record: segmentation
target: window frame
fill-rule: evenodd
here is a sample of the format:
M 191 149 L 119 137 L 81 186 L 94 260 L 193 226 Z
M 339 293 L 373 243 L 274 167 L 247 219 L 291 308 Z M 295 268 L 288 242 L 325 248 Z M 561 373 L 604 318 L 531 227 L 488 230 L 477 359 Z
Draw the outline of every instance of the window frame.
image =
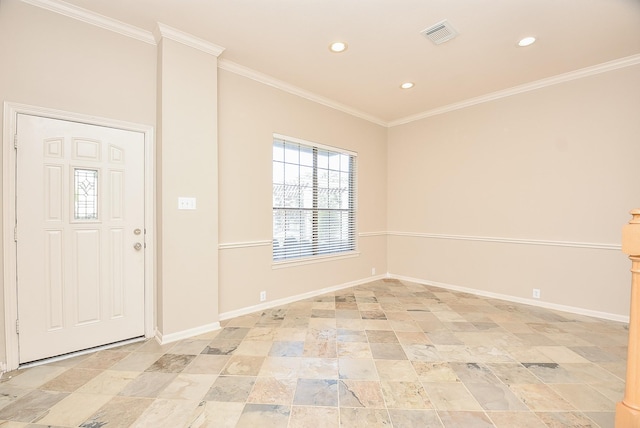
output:
M 273 268 L 321 262 L 331 260 L 355 257 L 359 255 L 358 248 L 357 216 L 358 198 L 358 192 L 357 153 L 346 149 L 321 144 L 297 138 L 274 133 L 271 143 L 272 151 L 272 249 L 271 259 Z M 312 186 L 313 196 L 313 208 L 276 206 L 275 202 L 276 192 L 275 169 L 276 162 L 281 162 L 285 165 L 296 165 L 296 163 L 276 160 L 274 150 L 277 142 L 293 144 L 312 151 L 313 155 L 313 182 Z M 349 160 L 348 177 L 349 185 L 347 189 L 348 193 L 348 209 L 340 209 L 320 208 L 318 204 L 318 191 L 320 187 L 318 181 L 318 169 L 326 169 L 318 166 L 318 151 L 325 151 L 335 154 L 347 156 Z M 276 240 L 282 237 L 276 238 L 276 210 L 281 211 L 287 211 L 312 212 L 311 254 L 307 255 L 301 254 L 276 257 Z M 332 249 L 329 244 L 330 253 L 322 249 L 318 232 L 320 226 L 319 213 L 323 212 L 337 211 L 348 215 L 347 231 L 348 237 L 346 241 L 349 248 L 343 250 L 339 247 Z M 297 164 L 298 168 L 305 166 L 298 157 Z M 339 244 L 340 240 L 330 241 Z M 328 166 L 326 171 L 333 171 Z M 279 241 L 278 248 L 282 248 Z

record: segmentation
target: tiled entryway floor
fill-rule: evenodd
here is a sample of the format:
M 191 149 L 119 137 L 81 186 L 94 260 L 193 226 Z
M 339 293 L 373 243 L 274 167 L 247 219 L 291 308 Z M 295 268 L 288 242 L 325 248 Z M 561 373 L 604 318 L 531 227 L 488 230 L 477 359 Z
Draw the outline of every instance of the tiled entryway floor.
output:
M 628 330 L 624 324 L 500 301 L 397 280 L 382 280 L 223 322 L 222 330 L 163 346 L 151 340 L 14 372 L 0 381 L 0 427 L 234 427 L 462 427 L 613 427 L 615 403 L 623 399 L 627 336 Z

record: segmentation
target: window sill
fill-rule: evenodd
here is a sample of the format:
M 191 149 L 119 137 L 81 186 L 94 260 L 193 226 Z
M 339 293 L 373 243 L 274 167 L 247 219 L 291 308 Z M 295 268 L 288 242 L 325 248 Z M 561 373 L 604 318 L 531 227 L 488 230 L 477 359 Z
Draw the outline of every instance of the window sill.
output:
M 357 257 L 359 257 L 360 253 L 359 251 L 352 251 L 350 252 L 321 256 L 316 256 L 296 259 L 290 260 L 276 261 L 272 262 L 272 269 L 279 269 L 292 267 L 326 262 Z

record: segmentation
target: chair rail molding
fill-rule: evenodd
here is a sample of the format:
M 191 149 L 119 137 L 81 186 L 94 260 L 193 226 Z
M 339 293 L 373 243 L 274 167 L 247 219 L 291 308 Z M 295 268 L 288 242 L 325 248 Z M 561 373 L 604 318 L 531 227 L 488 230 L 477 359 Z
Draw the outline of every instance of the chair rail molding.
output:
M 489 242 L 511 244 L 551 246 L 556 247 L 567 247 L 619 251 L 622 245 L 616 244 L 583 242 L 544 240 L 485 236 L 461 235 L 410 232 L 391 231 L 387 232 L 389 236 L 410 237 L 418 238 L 472 241 Z

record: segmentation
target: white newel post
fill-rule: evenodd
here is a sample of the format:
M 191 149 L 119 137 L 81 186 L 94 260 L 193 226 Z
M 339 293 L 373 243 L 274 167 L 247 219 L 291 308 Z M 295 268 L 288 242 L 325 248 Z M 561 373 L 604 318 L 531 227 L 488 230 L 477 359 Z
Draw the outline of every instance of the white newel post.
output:
M 631 300 L 629 327 L 629 336 L 625 394 L 623 400 L 616 405 L 615 428 L 640 428 L 640 209 L 635 209 L 631 211 L 632 218 L 629 223 L 623 227 L 622 240 L 622 251 L 630 257 L 632 263 Z

